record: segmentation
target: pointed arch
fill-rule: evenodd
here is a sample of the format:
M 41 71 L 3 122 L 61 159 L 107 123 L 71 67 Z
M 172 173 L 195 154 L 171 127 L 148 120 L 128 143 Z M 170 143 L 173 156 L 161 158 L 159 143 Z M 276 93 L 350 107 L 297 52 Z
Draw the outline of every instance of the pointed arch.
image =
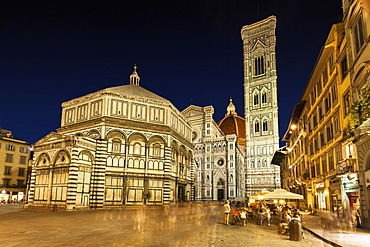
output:
M 254 122 L 254 131 L 255 135 L 260 134 L 260 120 L 258 119 L 257 118 Z
M 262 132 L 264 133 L 269 131 L 269 121 L 268 117 L 264 116 L 266 117 L 263 117 L 262 122 Z
M 260 103 L 259 104 L 260 100 L 260 96 L 259 94 L 260 92 L 256 89 L 254 90 L 252 96 L 253 94 L 253 104 L 254 106 L 258 106 Z
M 36 160 L 35 165 L 36 163 L 36 167 L 49 166 L 51 164 L 51 160 L 49 155 L 46 153 L 42 153 Z
M 70 153 L 66 150 L 61 150 L 57 152 L 54 157 L 53 164 L 58 165 L 64 165 L 69 164 L 71 160 Z
M 261 91 L 261 103 L 262 105 L 266 105 L 268 102 L 268 89 L 265 87 L 263 87 Z

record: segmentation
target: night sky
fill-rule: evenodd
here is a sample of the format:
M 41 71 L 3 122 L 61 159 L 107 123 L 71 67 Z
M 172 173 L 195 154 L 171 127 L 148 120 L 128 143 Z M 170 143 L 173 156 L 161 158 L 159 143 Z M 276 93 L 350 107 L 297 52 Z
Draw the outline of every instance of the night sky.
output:
M 213 105 L 215 112 L 214 118 L 217 122 L 223 118 L 231 96 L 239 114 L 244 117 L 243 86 L 243 58 L 240 31 L 242 27 L 272 15 L 277 16 L 277 65 L 278 81 L 280 138 L 285 133 L 294 105 L 299 102 L 318 55 L 333 24 L 342 21 L 341 0 L 216 0 L 128 1 L 100 1 L 96 3 L 89 1 L 79 1 L 70 5 L 59 1 L 49 1 L 44 4 L 22 3 L 27 1 L 5 1 L 1 4 L 2 12 L 0 18 L 0 128 L 13 131 L 14 137 L 33 143 L 60 127 L 61 111 L 61 103 L 105 88 L 127 84 L 136 62 L 141 80 L 141 86 L 169 100 L 181 111 L 191 104 L 199 106 Z

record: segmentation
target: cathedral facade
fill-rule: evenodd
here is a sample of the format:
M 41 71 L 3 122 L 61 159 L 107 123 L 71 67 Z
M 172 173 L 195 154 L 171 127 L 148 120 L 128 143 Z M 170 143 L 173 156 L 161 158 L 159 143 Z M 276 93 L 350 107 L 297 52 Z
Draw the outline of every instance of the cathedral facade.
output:
M 280 169 L 277 165 L 270 164 L 274 153 L 279 147 L 278 114 L 277 80 L 276 65 L 276 38 L 275 34 L 276 24 L 276 16 L 272 16 L 253 24 L 244 26 L 241 31 L 241 35 L 243 42 L 244 82 L 244 91 L 246 135 L 246 191 L 247 197 L 264 189 L 269 189 L 280 188 Z
M 34 144 L 34 157 L 30 184 L 29 201 L 29 206 L 52 206 L 66 209 L 119 207 L 125 205 L 161 205 L 173 202 L 191 200 L 193 196 L 193 145 L 191 141 L 191 127 L 182 113 L 169 101 L 143 88 L 139 84 L 141 80 L 135 69 L 130 78 L 130 84 L 104 89 L 63 103 L 61 126 L 56 133 L 51 133 Z
M 217 124 L 213 118 L 214 108 L 211 106 L 202 107 L 191 105 L 183 111 L 192 127 L 192 139 L 194 146 L 194 180 L 195 200 L 202 201 L 240 200 L 244 201 L 245 197 L 245 172 L 244 168 L 245 150 L 245 123 L 243 118 L 237 116 L 233 103 L 230 101 L 225 117 Z

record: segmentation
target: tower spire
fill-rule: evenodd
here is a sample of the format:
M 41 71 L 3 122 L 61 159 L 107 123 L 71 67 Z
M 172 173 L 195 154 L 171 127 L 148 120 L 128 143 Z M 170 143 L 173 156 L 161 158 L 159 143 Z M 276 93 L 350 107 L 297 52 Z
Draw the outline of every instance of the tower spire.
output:
M 140 79 L 140 78 L 136 70 L 137 70 L 137 67 L 135 63 L 134 66 L 134 70 L 132 74 L 130 76 L 130 85 L 138 85 L 139 87 Z

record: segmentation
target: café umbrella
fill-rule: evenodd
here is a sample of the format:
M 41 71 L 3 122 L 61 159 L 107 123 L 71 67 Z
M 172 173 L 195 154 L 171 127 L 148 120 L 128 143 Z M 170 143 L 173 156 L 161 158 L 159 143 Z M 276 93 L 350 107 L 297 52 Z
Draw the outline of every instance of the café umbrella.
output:
M 302 199 L 304 198 L 303 195 L 298 194 L 290 192 L 284 189 L 276 189 L 272 192 L 270 192 L 263 195 L 263 199 Z

